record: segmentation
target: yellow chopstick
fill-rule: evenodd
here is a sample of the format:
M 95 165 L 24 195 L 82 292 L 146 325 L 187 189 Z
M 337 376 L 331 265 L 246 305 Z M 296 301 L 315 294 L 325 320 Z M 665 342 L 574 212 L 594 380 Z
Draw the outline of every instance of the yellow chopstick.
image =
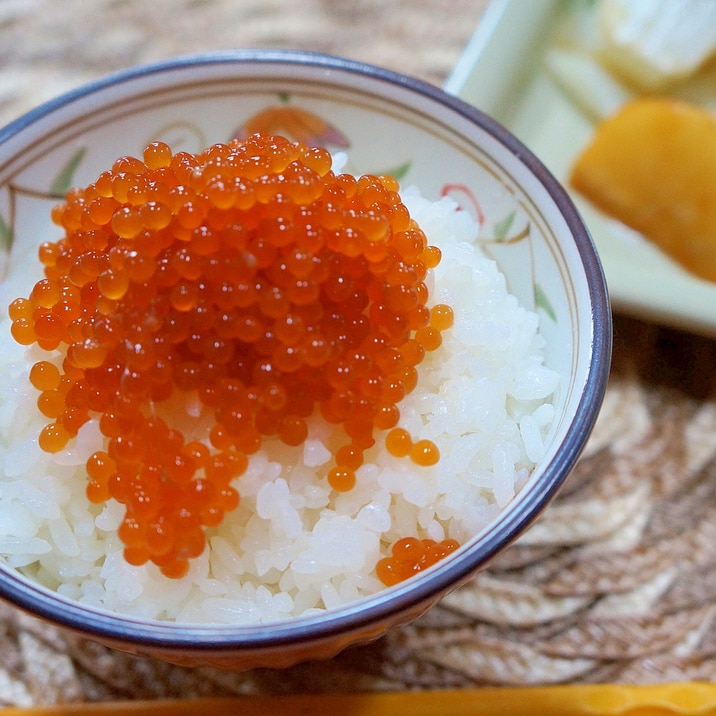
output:
M 640 686 L 618 685 L 585 685 L 513 688 L 496 688 L 378 693 L 239 697 L 73 704 L 28 708 L 7 707 L 1 710 L 2 716 L 90 716 L 97 714 L 112 716 L 252 716 L 312 716 L 323 713 L 344 716 L 512 716 L 524 714 L 528 716 L 666 716 L 670 714 L 708 716 L 716 716 L 716 684 L 696 682 Z

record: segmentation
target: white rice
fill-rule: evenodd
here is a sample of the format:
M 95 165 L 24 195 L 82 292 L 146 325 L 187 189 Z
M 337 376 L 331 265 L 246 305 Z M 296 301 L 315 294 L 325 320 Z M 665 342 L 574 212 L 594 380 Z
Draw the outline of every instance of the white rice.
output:
M 8 565 L 67 597 L 100 608 L 151 619 L 201 623 L 258 623 L 334 608 L 383 589 L 373 570 L 376 563 L 401 536 L 453 538 L 463 543 L 493 520 L 518 491 L 542 454 L 544 437 L 554 417 L 553 397 L 558 387 L 558 374 L 544 366 L 537 314 L 521 307 L 507 290 L 504 277 L 475 243 L 478 227 L 467 212 L 459 211 L 450 198 L 431 203 L 411 189 L 403 193 L 406 204 L 433 244 L 442 248 L 442 261 L 432 275 L 430 303 L 448 303 L 455 311 L 455 325 L 443 334 L 443 345 L 420 364 L 418 387 L 400 404 L 401 423 L 414 437 L 431 439 L 438 445 L 442 458 L 434 467 L 417 467 L 408 459 L 389 456 L 380 437 L 357 474 L 357 485 L 348 493 L 333 493 L 325 478 L 333 457 L 326 444 L 332 429 L 316 418 L 304 445 L 292 448 L 268 438 L 237 483 L 242 503 L 219 527 L 209 530 L 209 548 L 192 563 L 188 575 L 178 581 L 165 578 L 153 564 L 133 568 L 122 559 L 122 545 L 115 532 L 123 517 L 122 504 L 91 505 L 86 498 L 84 460 L 102 444 L 96 422 L 88 423 L 64 453 L 51 456 L 38 449 L 37 436 L 46 421 L 35 406 L 37 394 L 27 380 L 29 365 L 47 356 L 34 347 L 27 349 L 12 341 L 5 309 L 0 320 L 0 551 Z M 42 274 L 33 255 L 0 285 L 0 305 L 26 293 Z M 197 402 L 188 397 L 184 406 L 188 416 L 196 415 Z

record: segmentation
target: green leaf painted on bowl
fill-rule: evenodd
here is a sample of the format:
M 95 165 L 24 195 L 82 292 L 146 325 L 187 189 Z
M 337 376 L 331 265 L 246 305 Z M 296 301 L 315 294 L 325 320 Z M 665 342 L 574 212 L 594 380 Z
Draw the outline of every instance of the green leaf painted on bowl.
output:
M 278 95 L 279 100 L 283 103 L 289 103 L 291 100 L 291 95 L 289 92 L 283 91 L 284 92 L 279 92 Z
M 504 241 L 506 238 L 515 218 L 516 212 L 512 210 L 505 218 L 494 225 L 494 235 L 496 240 L 500 241 Z
M 393 177 L 398 181 L 402 181 L 409 171 L 412 165 L 412 161 L 408 161 L 392 169 L 385 171 L 379 172 L 380 175 L 389 176 Z
M 13 233 L 12 229 L 1 214 L 0 217 L 0 250 L 8 252 L 12 246 L 13 240 Z
M 553 322 L 557 323 L 557 317 L 553 307 L 547 296 L 539 284 L 535 284 L 534 289 L 534 295 L 536 307 L 542 309 L 549 317 Z
M 50 187 L 50 193 L 54 196 L 63 197 L 73 185 L 74 175 L 87 150 L 85 146 L 76 151 L 56 176 Z
M 519 243 L 526 239 L 528 239 L 531 233 L 531 224 L 528 222 L 519 232 L 512 234 L 508 234 L 511 222 L 504 221 L 495 226 L 495 231 L 494 238 L 487 240 L 487 243 L 510 245 Z M 513 218 L 512 216 L 507 218 Z

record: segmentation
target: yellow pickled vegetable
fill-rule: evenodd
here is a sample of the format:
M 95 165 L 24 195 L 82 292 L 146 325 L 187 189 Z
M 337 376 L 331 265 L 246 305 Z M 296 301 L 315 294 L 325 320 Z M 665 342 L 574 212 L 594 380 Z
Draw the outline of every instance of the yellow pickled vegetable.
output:
M 644 97 L 628 102 L 616 114 L 599 124 L 590 142 L 577 158 L 569 180 L 571 186 L 602 211 L 643 234 L 689 271 L 707 280 L 716 281 L 716 118 L 704 109 L 677 100 Z

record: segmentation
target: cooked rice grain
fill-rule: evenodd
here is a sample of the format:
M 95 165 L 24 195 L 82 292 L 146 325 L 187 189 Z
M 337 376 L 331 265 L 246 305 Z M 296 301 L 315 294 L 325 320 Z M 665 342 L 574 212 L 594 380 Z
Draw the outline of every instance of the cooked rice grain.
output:
M 537 314 L 522 308 L 506 288 L 505 278 L 475 243 L 478 227 L 467 212 L 459 211 L 450 198 L 431 203 L 412 190 L 404 191 L 404 200 L 432 243 L 441 247 L 443 256 L 431 279 L 431 303 L 447 303 L 455 309 L 455 325 L 443 334 L 443 345 L 421 363 L 419 385 L 401 404 L 401 425 L 416 437 L 434 440 L 443 457 L 434 467 L 418 467 L 409 460 L 390 456 L 380 438 L 357 473 L 357 486 L 347 494 L 330 491 L 326 479 L 336 441 L 335 429 L 316 418 L 311 424 L 309 438 L 300 447 L 290 447 L 268 438 L 237 483 L 242 504 L 217 527 L 208 532 L 209 549 L 192 563 L 187 577 L 169 581 L 152 563 L 136 568 L 124 562 L 117 532 L 124 508 L 113 501 L 101 507 L 87 502 L 84 462 L 103 440 L 95 421 L 88 423 L 64 453 L 51 456 L 39 450 L 36 437 L 46 421 L 35 407 L 36 393 L 27 380 L 28 367 L 41 357 L 37 348 L 25 349 L 10 338 L 8 317 L 1 320 L 0 385 L 0 552 L 8 564 L 66 597 L 96 607 L 151 619 L 242 624 L 260 623 L 338 607 L 384 588 L 374 574 L 374 565 L 400 537 L 455 538 L 463 544 L 497 516 L 524 483 L 544 448 L 544 438 L 554 417 L 553 396 L 558 388 L 558 374 L 545 367 Z M 32 257 L 0 285 L 0 301 L 6 306 L 40 277 L 40 264 Z M 190 395 L 181 402 L 188 424 L 193 421 L 202 431 L 209 417 Z

